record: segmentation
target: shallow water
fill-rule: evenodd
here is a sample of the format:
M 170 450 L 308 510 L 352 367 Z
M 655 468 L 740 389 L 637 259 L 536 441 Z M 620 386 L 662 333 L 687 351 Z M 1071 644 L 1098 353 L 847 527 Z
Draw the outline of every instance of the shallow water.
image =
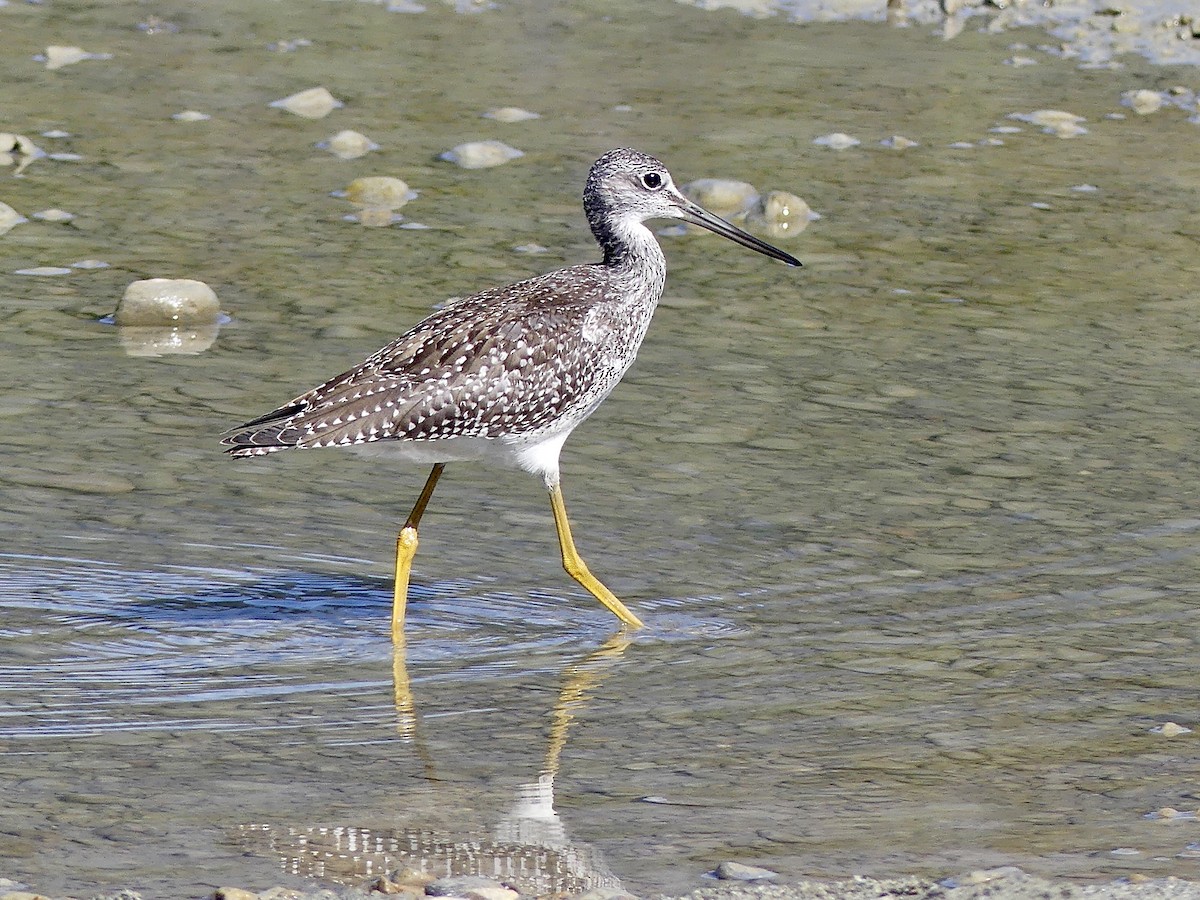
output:
M 1200 419 L 1196 128 L 1177 107 L 1139 118 L 1118 101 L 1132 87 L 1200 89 L 1198 73 L 1127 60 L 1123 71 L 1086 71 L 1031 49 L 1038 66 L 1004 66 L 1016 38 L 869 24 L 799 25 L 671 4 L 520 4 L 469 16 L 440 7 L 407 16 L 373 5 L 246 2 L 160 11 L 179 31 L 143 34 L 144 5 L 14 4 L 0 9 L 4 126 L 79 161 L 35 160 L 18 179 L 0 169 L 0 199 L 25 214 L 55 206 L 77 214 L 69 225 L 29 222 L 0 237 L 0 366 L 11 389 L 1 401 L 0 717 L 0 872 L 56 894 L 129 886 L 155 897 L 197 896 L 211 886 L 357 877 L 417 845 L 432 868 L 449 847 L 492 842 L 508 862 L 552 843 L 600 882 L 642 893 L 686 888 L 726 857 L 768 865 L 787 875 L 940 873 L 1009 862 L 1047 875 L 1197 874 L 1197 821 L 1146 819 L 1153 810 L 1199 808 L 1196 736 L 1151 733 L 1167 720 L 1195 726 L 1200 536 L 1194 423 Z M 668 237 L 669 290 L 635 369 L 564 452 L 564 483 L 581 549 L 597 573 L 649 623 L 628 645 L 612 637 L 613 620 L 560 572 L 545 492 L 523 474 L 451 467 L 423 525 L 404 654 L 395 658 L 387 634 L 393 533 L 426 475 L 329 452 L 238 464 L 219 454 L 218 434 L 359 360 L 447 297 L 594 256 L 576 199 L 592 158 L 625 143 L 661 155 L 681 181 L 723 176 L 800 194 L 824 217 L 784 246 L 807 264 L 793 272 L 708 236 Z M 132 357 L 104 317 L 133 278 L 163 275 L 207 280 L 233 321 L 197 356 Z M 399 175 L 421 194 L 401 212 L 429 230 L 363 229 L 330 192 L 366 174 Z M 497 170 L 461 171 L 436 157 L 462 141 L 492 137 L 527 153 Z M 1085 137 L 988 131 L 1036 108 L 1062 108 L 1088 119 Z M 265 107 L 268 102 L 322 82 L 348 105 L 316 123 Z M 383 149 L 340 162 L 313 145 L 344 127 L 363 131 Z M 29 57 L 58 42 L 115 55 L 48 73 Z M 89 258 L 112 266 L 44 279 L 6 273 Z M 502 104 L 529 107 L 543 118 L 507 126 L 478 116 Z M 838 130 L 864 142 L 840 154 L 810 142 Z M 558 822 L 529 799 L 552 774 Z M 876 144 L 896 132 L 921 143 L 900 153 Z M 266 44 L 298 37 L 314 45 L 276 54 Z M 186 107 L 213 114 L 205 123 L 170 120 Z M 948 147 L 994 136 L 1003 146 Z

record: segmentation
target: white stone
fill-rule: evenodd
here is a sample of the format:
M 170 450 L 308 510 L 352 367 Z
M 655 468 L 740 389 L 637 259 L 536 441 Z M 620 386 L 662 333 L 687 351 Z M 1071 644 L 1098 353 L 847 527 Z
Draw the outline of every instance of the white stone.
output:
M 14 274 L 20 275 L 37 276 L 55 276 L 71 274 L 72 270 L 70 268 L 55 266 L 40 266 L 15 270 Z
M 454 163 L 465 169 L 477 169 L 495 167 L 524 156 L 523 152 L 496 140 L 463 143 L 440 155 L 441 159 Z
M 18 213 L 10 206 L 0 201 L 0 235 L 3 235 L 17 225 L 28 221 L 28 219 Z
M 482 117 L 505 123 L 515 123 L 540 118 L 539 114 L 521 108 L 513 107 L 492 108 L 484 113 Z
M 104 60 L 113 58 L 111 53 L 92 53 L 75 46 L 63 46 L 53 45 L 47 47 L 40 58 L 45 61 L 45 67 L 49 70 L 54 70 L 86 60 Z
M 171 326 L 209 324 L 217 322 L 220 316 L 219 301 L 214 291 L 200 280 L 153 278 L 132 282 L 126 289 L 114 317 L 117 324 L 124 326 Z
M 813 143 L 819 146 L 824 146 L 834 150 L 844 150 L 861 144 L 859 140 L 847 134 L 838 132 L 821 136 L 813 140 Z
M 704 178 L 690 182 L 682 187 L 682 191 L 688 198 L 718 214 L 727 215 L 746 211 L 758 198 L 758 191 L 752 184 L 743 181 L 715 178 Z
M 1081 116 L 1060 110 L 1048 109 L 1043 109 L 1028 113 L 1015 113 L 1009 114 L 1008 118 L 1027 122 L 1042 127 L 1044 133 L 1056 135 L 1061 138 L 1069 138 L 1089 133 L 1082 123 L 1086 120 Z
M 1122 105 L 1130 108 L 1139 115 L 1146 115 L 1161 109 L 1164 103 L 1164 97 L 1160 92 L 1146 89 L 1125 91 L 1121 96 Z
M 53 208 L 32 213 L 32 218 L 44 221 L 60 223 L 69 221 L 75 218 L 74 214 L 68 212 L 57 208 Z
M 401 179 L 390 176 L 366 176 L 353 180 L 344 191 L 345 198 L 358 206 L 383 209 L 399 209 L 418 195 Z
M 333 109 L 342 108 L 345 104 L 338 100 L 323 86 L 319 86 L 302 91 L 285 98 L 274 101 L 267 105 L 273 108 L 280 108 L 299 116 L 311 119 L 325 118 Z
M 341 159 L 353 159 L 361 157 L 372 151 L 379 149 L 379 145 L 357 131 L 349 130 L 343 130 L 316 145 L 320 149 L 326 150 Z

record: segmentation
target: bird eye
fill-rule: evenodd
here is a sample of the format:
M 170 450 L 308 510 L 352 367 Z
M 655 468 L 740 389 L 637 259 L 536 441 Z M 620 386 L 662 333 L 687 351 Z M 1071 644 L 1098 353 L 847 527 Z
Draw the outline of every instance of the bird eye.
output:
M 656 172 L 646 172 L 642 177 L 642 182 L 648 189 L 655 190 L 659 189 L 663 183 L 661 176 Z

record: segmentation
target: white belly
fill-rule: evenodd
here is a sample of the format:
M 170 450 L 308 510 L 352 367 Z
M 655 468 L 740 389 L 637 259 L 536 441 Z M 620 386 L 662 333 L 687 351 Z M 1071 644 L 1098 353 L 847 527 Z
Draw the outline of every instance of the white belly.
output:
M 491 439 L 474 437 L 456 437 L 425 441 L 397 440 L 381 440 L 345 447 L 361 457 L 402 461 L 414 464 L 431 465 L 450 462 L 471 461 L 523 470 L 542 477 L 548 486 L 558 482 L 559 455 L 569 431 L 543 433 L 535 437 L 508 437 Z

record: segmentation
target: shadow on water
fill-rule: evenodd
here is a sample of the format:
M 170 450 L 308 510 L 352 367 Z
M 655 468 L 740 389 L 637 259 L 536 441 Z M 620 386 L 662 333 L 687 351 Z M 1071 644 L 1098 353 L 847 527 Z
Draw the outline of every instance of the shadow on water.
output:
M 331 748 L 398 744 L 411 764 L 410 781 L 385 808 L 388 825 L 256 823 L 223 828 L 227 840 L 274 863 L 283 875 L 354 882 L 405 867 L 435 876 L 487 874 L 539 895 L 621 885 L 597 849 L 572 838 L 553 804 L 570 726 L 634 641 L 621 631 L 588 652 L 578 652 L 580 618 L 608 628 L 608 613 L 582 614 L 550 596 L 522 597 L 480 591 L 480 583 L 458 580 L 413 589 L 405 643 L 393 645 L 384 626 L 390 609 L 390 584 L 378 579 L 291 570 L 260 570 L 175 566 L 157 572 L 131 571 L 104 560 L 11 554 L 0 556 L 0 635 L 19 657 L 1 666 L 0 748 L 9 753 L 38 753 L 38 747 L 129 734 L 177 739 L 193 731 L 208 737 L 317 729 Z M 541 740 L 528 739 L 540 758 L 536 776 L 510 790 L 508 802 L 499 801 L 430 735 L 461 717 L 505 716 L 506 702 L 480 704 L 489 684 L 514 676 L 558 683 Z M 644 642 L 712 640 L 745 632 L 732 624 L 690 614 L 677 602 L 638 637 Z M 466 707 L 433 714 L 422 711 L 420 695 L 444 681 L 465 687 Z M 247 716 L 245 710 L 310 701 L 304 715 Z M 365 695 L 375 698 L 350 713 L 338 698 Z M 316 568 L 331 561 L 326 558 L 303 560 Z
M 382 680 L 312 679 L 309 673 L 331 666 L 343 676 L 371 663 L 395 662 L 395 679 L 408 682 L 406 663 L 430 668 L 426 677 L 476 682 L 502 671 L 540 672 L 555 665 L 556 654 L 577 647 L 581 620 L 602 630 L 611 624 L 604 610 L 579 609 L 546 592 L 524 597 L 481 589 L 483 582 L 462 579 L 417 586 L 411 590 L 407 648 L 397 657 L 384 628 L 391 606 L 391 584 L 383 579 L 290 570 L 174 566 L 157 572 L 131 571 L 109 561 L 0 554 L 0 634 L 21 662 L 0 668 L 10 701 L 0 718 L 0 739 L 83 736 L 103 730 L 198 728 L 213 730 L 252 730 L 279 726 L 250 720 L 205 717 L 188 721 L 125 718 L 125 713 L 150 704 L 203 704 L 216 701 L 263 700 L 310 692 L 382 689 Z M 741 633 L 739 627 L 675 609 L 660 616 L 640 640 L 710 639 Z M 331 561 L 326 558 L 304 560 L 316 566 Z M 71 679 L 72 691 L 62 691 L 63 678 Z

